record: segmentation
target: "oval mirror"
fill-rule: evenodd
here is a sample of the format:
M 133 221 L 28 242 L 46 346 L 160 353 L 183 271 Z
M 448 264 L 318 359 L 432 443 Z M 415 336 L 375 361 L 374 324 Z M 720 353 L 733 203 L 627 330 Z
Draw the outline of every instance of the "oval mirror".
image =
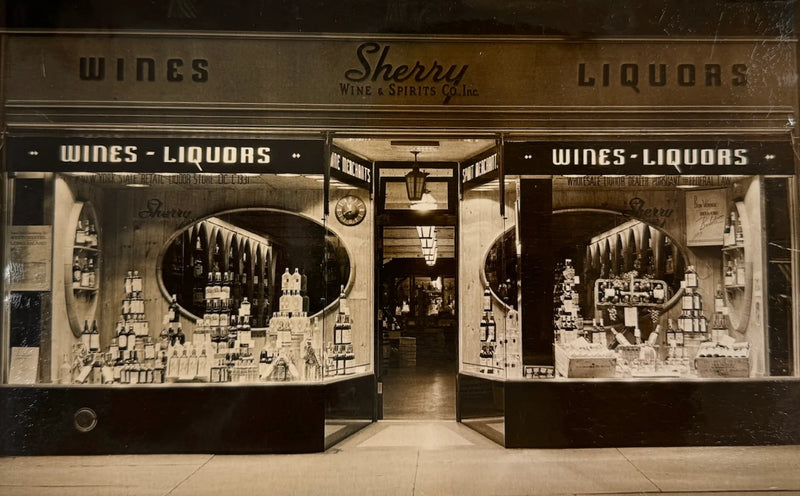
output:
M 597 279 L 617 277 L 622 274 L 635 270 L 642 276 L 667 282 L 667 297 L 662 309 L 670 308 L 677 301 L 686 258 L 678 244 L 659 228 L 617 212 L 593 209 L 556 210 L 554 224 L 559 227 L 549 236 L 554 254 L 558 254 L 554 261 L 563 263 L 563 259 L 570 258 L 580 279 L 581 303 L 581 312 L 585 319 L 595 315 L 594 300 L 594 286 Z M 496 299 L 516 310 L 519 275 L 519 270 L 515 247 L 516 243 L 515 229 L 513 226 L 497 237 L 487 253 L 484 264 L 484 277 Z
M 338 298 L 341 286 L 347 286 L 350 278 L 350 257 L 338 236 L 317 222 L 297 214 L 273 209 L 257 208 L 221 212 L 195 222 L 170 237 L 162 251 L 158 270 L 160 277 L 159 284 L 164 295 L 168 299 L 175 294 L 181 314 L 196 321 L 206 312 L 206 287 L 216 278 L 229 287 L 232 309 L 237 309 L 245 297 L 250 302 L 253 327 L 265 327 L 272 313 L 279 311 L 282 293 L 281 284 L 282 276 L 287 270 L 292 274 L 296 270 L 306 277 L 307 315 L 318 313 Z

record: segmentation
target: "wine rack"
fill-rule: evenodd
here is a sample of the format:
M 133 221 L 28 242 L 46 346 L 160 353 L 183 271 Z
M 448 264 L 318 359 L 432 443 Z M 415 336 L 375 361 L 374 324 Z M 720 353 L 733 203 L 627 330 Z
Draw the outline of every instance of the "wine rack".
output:
M 94 321 L 96 312 L 100 289 L 100 278 L 102 261 L 101 240 L 98 217 L 93 205 L 89 202 L 76 202 L 70 211 L 67 225 L 68 229 L 64 250 L 65 263 L 64 268 L 64 278 L 66 305 L 70 327 L 75 337 L 80 337 L 84 321 Z

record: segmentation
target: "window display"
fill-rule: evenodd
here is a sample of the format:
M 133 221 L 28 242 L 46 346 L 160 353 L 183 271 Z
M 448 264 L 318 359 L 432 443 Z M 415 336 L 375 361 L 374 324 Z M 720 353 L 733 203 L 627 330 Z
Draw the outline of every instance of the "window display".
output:
M 761 242 L 761 212 L 765 207 L 765 179 L 757 176 L 707 176 L 699 178 L 648 176 L 578 178 L 553 176 L 553 232 L 548 233 L 555 259 L 553 286 L 553 339 L 554 367 L 525 362 L 518 377 L 543 378 L 669 378 L 678 379 L 759 377 L 769 374 L 764 365 L 770 357 L 765 340 L 765 309 L 774 303 L 763 291 L 765 251 Z M 471 357 L 472 351 L 462 354 L 462 371 L 503 379 L 513 378 L 506 334 L 520 317 L 509 298 L 522 283 L 520 273 L 545 267 L 521 266 L 514 252 L 518 243 L 514 227 L 505 225 L 518 213 L 511 209 L 513 215 L 497 216 L 493 246 L 484 248 L 487 254 L 480 270 L 486 283 L 483 293 L 482 316 L 477 318 L 477 359 Z M 464 205 L 475 210 L 482 207 L 482 228 L 486 228 L 494 203 L 479 206 L 479 198 L 498 194 L 496 190 L 477 188 L 464 194 Z M 481 297 L 474 293 L 463 309 L 468 314 Z M 463 349 L 469 351 L 472 331 L 467 323 Z M 618 185 L 613 190 L 596 188 L 610 180 Z M 502 317 L 494 316 L 495 307 L 501 307 Z M 789 218 L 786 210 L 774 214 Z
M 354 259 L 351 245 L 361 246 L 372 233 L 368 215 L 359 225 L 328 225 L 322 211 L 323 193 L 319 175 L 66 173 L 53 175 L 55 218 L 67 218 L 70 222 L 54 223 L 55 242 L 64 247 L 62 271 L 56 271 L 55 278 L 63 278 L 64 298 L 53 298 L 54 324 L 50 346 L 56 364 L 49 377 L 40 377 L 40 382 L 101 385 L 312 382 L 335 378 L 371 371 L 371 293 L 365 280 L 357 292 L 354 264 L 360 260 L 369 265 L 371 250 L 362 250 Z M 358 195 L 350 188 L 341 188 L 331 196 Z M 368 197 L 362 198 L 365 210 L 372 207 Z

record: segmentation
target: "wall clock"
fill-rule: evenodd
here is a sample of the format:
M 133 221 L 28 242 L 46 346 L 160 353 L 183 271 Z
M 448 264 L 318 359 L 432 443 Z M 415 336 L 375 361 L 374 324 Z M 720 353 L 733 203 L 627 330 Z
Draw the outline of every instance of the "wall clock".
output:
M 366 206 L 363 200 L 355 196 L 349 195 L 338 200 L 335 209 L 335 214 L 338 221 L 343 225 L 352 226 L 356 225 L 363 221 L 366 215 Z

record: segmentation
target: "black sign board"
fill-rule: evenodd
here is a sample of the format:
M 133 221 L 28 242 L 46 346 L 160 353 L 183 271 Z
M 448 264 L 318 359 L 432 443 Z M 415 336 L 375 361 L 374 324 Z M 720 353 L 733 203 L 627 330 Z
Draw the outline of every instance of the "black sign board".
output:
M 7 162 L 9 171 L 66 172 L 119 172 L 142 173 L 152 172 L 207 173 L 322 173 L 324 162 L 324 140 L 197 139 L 149 138 L 69 138 L 47 137 L 9 137 L 7 144 Z
M 620 141 L 598 142 L 580 141 L 558 142 L 505 142 L 505 174 L 560 175 L 580 174 L 585 175 L 623 174 L 630 175 L 651 174 L 666 175 L 794 175 L 794 155 L 790 140 L 777 141 L 742 141 L 720 140 L 696 141 Z
M 496 148 L 492 148 L 462 163 L 459 168 L 459 179 L 465 189 L 483 184 L 497 178 L 499 174 L 499 169 L 498 156 Z
M 336 147 L 332 147 L 331 152 L 330 166 L 331 176 L 336 179 L 348 184 L 371 190 L 372 186 L 373 171 L 373 167 L 372 163 L 351 153 Z

